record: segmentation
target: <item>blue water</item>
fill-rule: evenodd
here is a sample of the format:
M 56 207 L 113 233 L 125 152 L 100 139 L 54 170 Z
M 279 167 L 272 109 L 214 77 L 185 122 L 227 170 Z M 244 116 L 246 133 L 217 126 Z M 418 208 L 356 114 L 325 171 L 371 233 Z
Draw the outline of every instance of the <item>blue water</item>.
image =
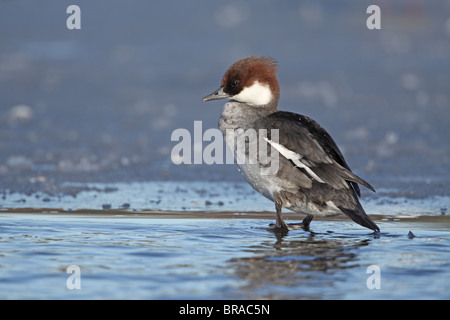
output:
M 383 232 L 378 237 L 347 221 L 317 221 L 311 228 L 313 233 L 301 230 L 291 231 L 287 236 L 278 236 L 265 229 L 272 219 L 270 215 L 265 219 L 226 218 L 192 219 L 181 218 L 165 219 L 130 213 L 74 214 L 33 212 L 28 214 L 4 213 L 0 215 L 0 299 L 248 299 L 387 299 L 448 299 L 450 284 L 450 221 L 447 216 L 428 220 L 418 217 L 416 221 L 377 221 Z M 73 273 L 65 273 L 71 264 L 80 267 L 80 289 L 69 289 L 66 282 Z M 379 266 L 380 273 L 380 289 L 368 289 L 366 280 L 373 274 L 366 271 L 371 265 Z M 416 237 L 407 237 L 410 230 Z

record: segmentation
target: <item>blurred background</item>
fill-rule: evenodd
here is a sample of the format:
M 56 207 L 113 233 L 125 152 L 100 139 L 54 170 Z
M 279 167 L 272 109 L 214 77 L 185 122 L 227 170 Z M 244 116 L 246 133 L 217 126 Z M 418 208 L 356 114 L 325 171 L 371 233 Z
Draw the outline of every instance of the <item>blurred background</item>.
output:
M 124 183 L 154 181 L 244 181 L 233 165 L 173 165 L 169 155 L 176 142 L 171 142 L 171 132 L 180 127 L 193 132 L 193 120 L 203 120 L 203 129 L 216 128 L 224 101 L 202 103 L 201 98 L 218 88 L 223 73 L 234 61 L 250 55 L 269 55 L 278 59 L 281 93 L 280 108 L 310 116 L 323 125 L 336 140 L 352 169 L 380 191 L 371 197 L 387 194 L 394 197 L 420 198 L 449 195 L 450 167 L 450 1 L 396 1 L 159 1 L 62 1 L 0 0 L 0 194 L 6 202 L 8 194 L 44 192 L 50 194 L 77 192 L 67 187 L 66 182 Z M 366 27 L 367 7 L 373 3 L 381 7 L 381 30 L 370 30 Z M 68 30 L 66 9 L 71 3 L 81 7 L 81 30 Z

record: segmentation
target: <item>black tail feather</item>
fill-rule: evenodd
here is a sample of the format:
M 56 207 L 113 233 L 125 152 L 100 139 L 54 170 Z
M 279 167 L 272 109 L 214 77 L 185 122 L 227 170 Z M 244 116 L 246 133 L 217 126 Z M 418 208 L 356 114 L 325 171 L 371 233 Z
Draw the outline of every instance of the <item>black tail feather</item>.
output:
M 357 208 L 353 209 L 353 210 L 340 207 L 338 208 L 344 213 L 355 222 L 360 225 L 375 231 L 379 232 L 380 230 L 379 228 L 365 212 L 361 205 L 358 204 Z

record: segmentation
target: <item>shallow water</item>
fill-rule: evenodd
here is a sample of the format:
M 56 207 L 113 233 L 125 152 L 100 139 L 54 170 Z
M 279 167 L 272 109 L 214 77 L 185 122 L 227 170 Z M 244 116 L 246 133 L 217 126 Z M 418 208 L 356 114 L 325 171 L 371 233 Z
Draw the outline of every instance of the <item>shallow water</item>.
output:
M 124 211 L 120 214 L 106 212 L 93 214 L 79 213 L 74 214 L 41 212 L 30 213 L 1 213 L 0 218 L 0 299 L 248 299 L 301 299 L 305 298 L 322 299 L 450 299 L 450 220 L 449 216 L 423 217 L 393 221 L 379 219 L 377 222 L 382 230 L 381 235 L 375 235 L 348 221 L 314 221 L 310 232 L 297 229 L 284 236 L 265 230 L 273 217 L 251 219 L 239 217 L 199 218 L 193 214 L 188 218 L 176 217 L 169 220 L 158 215 L 132 213 Z M 65 272 L 70 264 L 80 267 L 80 289 L 68 289 L 67 280 L 72 274 Z M 377 265 L 380 271 L 380 289 L 369 289 L 367 267 Z M 410 230 L 416 237 L 407 236 Z

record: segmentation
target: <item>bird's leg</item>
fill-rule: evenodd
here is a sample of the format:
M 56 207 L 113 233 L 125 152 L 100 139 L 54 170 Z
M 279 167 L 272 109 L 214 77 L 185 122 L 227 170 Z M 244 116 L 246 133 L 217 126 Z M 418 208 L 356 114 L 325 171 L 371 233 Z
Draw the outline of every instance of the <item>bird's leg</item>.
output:
M 305 218 L 303 220 L 301 224 L 302 224 L 304 229 L 308 231 L 309 229 L 310 222 L 313 220 L 313 216 L 307 214 Z
M 285 230 L 289 230 L 288 226 L 287 225 L 283 220 L 282 215 L 282 206 L 280 202 L 276 201 L 275 200 L 276 216 L 276 228 L 285 229 Z

